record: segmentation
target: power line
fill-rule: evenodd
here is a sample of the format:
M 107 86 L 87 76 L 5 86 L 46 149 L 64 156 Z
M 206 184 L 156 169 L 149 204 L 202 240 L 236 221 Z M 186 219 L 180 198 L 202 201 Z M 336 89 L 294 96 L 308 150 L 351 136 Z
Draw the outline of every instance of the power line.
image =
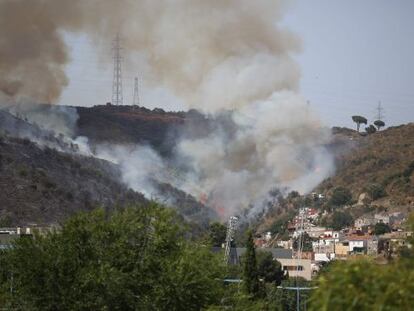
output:
M 120 42 L 120 38 L 119 33 L 118 33 L 113 43 L 113 49 L 114 57 L 113 55 L 114 65 L 113 79 L 112 96 L 112 104 L 117 105 L 123 105 L 122 79 L 122 61 L 121 50 L 122 50 Z

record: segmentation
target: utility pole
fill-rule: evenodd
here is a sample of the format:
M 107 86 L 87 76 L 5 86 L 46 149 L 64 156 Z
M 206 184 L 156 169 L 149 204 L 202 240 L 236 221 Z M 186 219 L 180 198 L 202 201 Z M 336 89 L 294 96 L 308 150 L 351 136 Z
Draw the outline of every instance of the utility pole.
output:
M 379 101 L 378 105 L 376 110 L 377 110 L 376 120 L 384 121 L 383 120 L 384 116 L 383 111 L 384 110 L 382 106 L 381 101 Z
M 139 78 L 135 77 L 134 82 L 133 100 L 133 106 L 139 106 L 140 102 L 139 101 L 139 92 L 138 83 L 138 79 Z
M 114 69 L 113 76 L 112 99 L 112 104 L 117 105 L 123 105 L 123 101 L 122 80 L 122 61 L 121 50 L 122 50 L 120 42 L 120 39 L 119 32 L 113 42 L 113 51 Z

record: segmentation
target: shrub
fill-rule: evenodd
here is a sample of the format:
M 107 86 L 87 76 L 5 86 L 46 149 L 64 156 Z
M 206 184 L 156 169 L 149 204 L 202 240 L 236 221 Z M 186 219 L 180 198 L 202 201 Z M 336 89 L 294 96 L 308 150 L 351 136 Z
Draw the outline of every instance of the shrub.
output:
M 412 174 L 414 171 L 414 160 L 413 163 L 412 161 L 404 171 L 403 174 L 404 177 L 408 177 L 409 178 Z
M 388 224 L 387 224 L 380 222 L 376 224 L 375 225 L 374 230 L 374 234 L 376 235 L 380 235 L 391 232 L 391 229 Z
M 373 200 L 376 200 L 382 197 L 386 196 L 386 192 L 383 185 L 376 183 L 372 183 L 365 187 L 365 191 L 367 191 L 370 196 Z
M 335 230 L 340 230 L 353 224 L 353 220 L 354 222 L 353 218 L 349 212 L 345 211 L 335 211 L 332 215 L 329 225 Z
M 352 195 L 349 189 L 348 189 L 344 187 L 336 187 L 333 191 L 333 192 L 329 201 L 330 204 L 335 206 L 339 206 L 344 205 L 348 203 L 352 200 Z

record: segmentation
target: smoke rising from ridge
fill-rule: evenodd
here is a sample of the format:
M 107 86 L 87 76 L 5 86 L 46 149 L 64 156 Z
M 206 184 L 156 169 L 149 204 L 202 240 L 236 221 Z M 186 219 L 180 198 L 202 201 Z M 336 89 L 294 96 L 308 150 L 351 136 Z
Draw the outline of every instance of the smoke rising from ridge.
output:
M 0 90 L 8 99 L 27 98 L 40 102 L 55 102 L 68 82 L 63 69 L 70 59 L 62 34 L 63 31 L 87 33 L 93 39 L 107 38 L 108 43 L 119 30 L 123 39 L 124 51 L 141 51 L 150 66 L 151 72 L 146 75 L 157 85 L 161 84 L 172 90 L 177 96 L 184 98 L 189 106 L 208 111 L 214 111 L 224 107 L 232 108 L 268 97 L 276 90 L 294 89 L 298 86 L 299 70 L 289 54 L 300 49 L 299 41 L 293 34 L 276 26 L 281 17 L 284 1 L 264 0 L 253 1 L 245 0 L 208 1 L 200 0 L 150 1 L 110 0 L 2 0 L 0 5 Z
M 231 111 L 231 127 L 218 127 L 198 138 L 183 138 L 176 150 L 177 162 L 187 159 L 185 177 L 177 186 L 195 195 L 206 195 L 210 203 L 223 207 L 225 217 L 263 199 L 274 186 L 307 192 L 329 175 L 333 168 L 332 159 L 323 146 L 329 141 L 329 133 L 323 129 L 315 115 L 307 109 L 305 100 L 296 94 L 300 77 L 300 71 L 291 54 L 300 51 L 300 40 L 293 34 L 279 26 L 286 1 L 278 0 L 169 0 L 163 1 L 133 0 L 3 0 L 0 5 L 0 95 L 11 101 L 56 102 L 68 81 L 63 71 L 70 58 L 62 36 L 64 31 L 86 33 L 94 40 L 107 38 L 108 43 L 118 31 L 123 39 L 124 52 L 138 52 L 144 57 L 149 69 L 145 76 L 148 82 L 168 88 L 191 108 L 196 108 L 214 115 L 224 110 Z M 124 179 L 134 188 L 139 191 L 149 164 L 127 167 L 138 153 L 119 148 L 114 154 L 106 154 L 122 164 L 126 173 Z M 155 168 L 159 159 L 153 153 L 139 151 L 140 156 L 147 154 L 150 163 L 153 158 Z

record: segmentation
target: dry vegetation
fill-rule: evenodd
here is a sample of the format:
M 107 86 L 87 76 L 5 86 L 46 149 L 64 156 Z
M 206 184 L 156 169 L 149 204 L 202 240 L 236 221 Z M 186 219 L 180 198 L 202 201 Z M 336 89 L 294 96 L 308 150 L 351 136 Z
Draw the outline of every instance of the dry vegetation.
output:
M 337 170 L 334 176 L 324 181 L 318 188 L 321 191 L 330 193 L 332 189 L 339 186 L 348 188 L 356 201 L 359 195 L 364 192 L 369 193 L 373 186 L 383 188 L 384 192 L 384 196 L 379 202 L 389 206 L 414 205 L 414 180 L 413 176 L 414 168 L 414 123 L 389 128 L 367 136 L 360 136 L 354 131 L 344 131 L 336 130 L 337 140 L 342 141 L 341 147 L 341 151 L 337 153 Z M 348 140 L 347 144 L 344 140 Z

